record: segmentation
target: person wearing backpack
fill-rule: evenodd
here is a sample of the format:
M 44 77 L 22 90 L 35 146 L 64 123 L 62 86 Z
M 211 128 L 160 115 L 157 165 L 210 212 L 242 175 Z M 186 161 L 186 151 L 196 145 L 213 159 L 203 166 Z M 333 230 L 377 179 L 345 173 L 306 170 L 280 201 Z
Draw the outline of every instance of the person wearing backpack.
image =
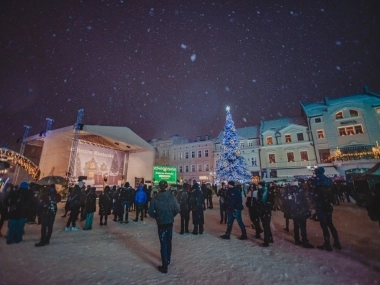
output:
M 331 251 L 333 250 L 330 243 L 330 231 L 334 240 L 333 247 L 337 249 L 342 249 L 339 239 L 337 231 L 334 225 L 332 220 L 333 204 L 333 197 L 331 191 L 333 184 L 331 180 L 323 174 L 325 171 L 323 167 L 317 167 L 314 172 L 316 176 L 312 182 L 312 189 L 313 197 L 316 213 L 320 222 L 320 225 L 322 229 L 324 238 L 324 244 L 320 246 L 317 246 L 317 248 L 323 250 Z
M 180 206 L 181 227 L 180 235 L 181 234 L 182 235 L 185 233 L 189 233 L 189 227 L 188 229 L 189 224 L 190 214 L 189 193 L 189 191 L 190 185 L 185 182 L 182 187 L 182 189 L 178 191 L 177 196 L 177 200 Z
M 296 245 L 301 245 L 305 248 L 314 248 L 314 246 L 310 244 L 307 238 L 306 221 L 311 215 L 311 209 L 309 208 L 309 204 L 307 198 L 303 189 L 296 186 L 290 186 L 288 190 L 288 195 L 291 197 L 288 199 L 290 212 L 290 216 L 293 220 L 294 224 L 294 237 Z M 302 241 L 300 238 L 300 231 L 301 233 Z
M 55 218 L 57 211 L 57 203 L 61 201 L 61 196 L 57 192 L 54 184 L 51 184 L 48 189 L 48 190 L 45 194 L 41 196 L 40 201 L 39 199 L 37 208 L 41 218 L 41 237 L 39 242 L 35 244 L 36 248 L 50 244 L 50 239 L 52 235 Z
M 78 185 L 74 185 L 74 189 L 68 197 L 69 209 L 71 211 L 70 216 L 67 222 L 66 226 L 65 231 L 77 231 L 81 228 L 76 227 L 76 221 L 78 218 L 79 213 L 80 209 L 81 195 L 81 189 Z M 69 227 L 71 223 L 72 227 Z

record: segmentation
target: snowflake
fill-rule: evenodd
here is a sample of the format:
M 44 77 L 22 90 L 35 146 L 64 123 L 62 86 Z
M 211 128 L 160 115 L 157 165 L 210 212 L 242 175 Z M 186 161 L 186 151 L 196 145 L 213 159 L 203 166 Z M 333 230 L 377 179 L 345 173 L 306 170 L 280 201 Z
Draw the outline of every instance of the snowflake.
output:
M 192 54 L 190 58 L 193 63 L 196 59 L 196 54 L 194 54 L 196 53 Z

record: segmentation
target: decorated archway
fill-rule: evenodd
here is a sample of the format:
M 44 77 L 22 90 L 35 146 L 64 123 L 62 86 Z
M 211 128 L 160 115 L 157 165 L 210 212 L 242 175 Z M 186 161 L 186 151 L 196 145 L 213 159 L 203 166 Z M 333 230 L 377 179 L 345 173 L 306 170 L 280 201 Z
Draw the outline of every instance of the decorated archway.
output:
M 9 161 L 16 165 L 18 165 L 24 169 L 31 176 L 34 181 L 38 181 L 40 174 L 40 170 L 38 166 L 37 166 L 30 160 L 24 156 L 18 153 L 8 149 L 2 148 L 0 148 L 0 157 L 1 159 Z

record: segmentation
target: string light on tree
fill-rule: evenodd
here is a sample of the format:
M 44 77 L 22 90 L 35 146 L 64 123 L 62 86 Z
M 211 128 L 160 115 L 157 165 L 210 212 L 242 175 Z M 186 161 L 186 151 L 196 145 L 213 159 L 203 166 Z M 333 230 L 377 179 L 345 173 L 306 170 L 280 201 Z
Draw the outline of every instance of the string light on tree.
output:
M 221 151 L 222 150 L 220 158 L 216 163 L 216 175 L 218 180 L 221 181 L 223 180 L 228 181 L 230 180 L 243 182 L 251 180 L 251 174 L 248 168 L 246 161 L 244 157 L 240 156 L 239 141 L 234 124 L 230 111 L 230 107 L 228 105 L 226 108 L 227 113 L 226 117 L 226 121 L 224 129 L 224 134 Z

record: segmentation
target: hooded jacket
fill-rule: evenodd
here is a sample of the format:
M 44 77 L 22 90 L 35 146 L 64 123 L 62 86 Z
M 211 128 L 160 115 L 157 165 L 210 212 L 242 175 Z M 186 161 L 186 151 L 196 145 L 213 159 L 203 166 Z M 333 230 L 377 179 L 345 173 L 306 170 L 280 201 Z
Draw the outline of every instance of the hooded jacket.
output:
M 169 192 L 164 190 L 157 193 L 152 200 L 148 212 L 150 217 L 155 218 L 158 225 L 165 225 L 174 223 L 174 217 L 180 212 L 180 208 L 176 198 Z
M 134 203 L 137 204 L 142 204 L 146 203 L 147 200 L 147 196 L 145 190 L 144 192 L 143 186 L 139 186 L 136 192 L 134 199 Z

